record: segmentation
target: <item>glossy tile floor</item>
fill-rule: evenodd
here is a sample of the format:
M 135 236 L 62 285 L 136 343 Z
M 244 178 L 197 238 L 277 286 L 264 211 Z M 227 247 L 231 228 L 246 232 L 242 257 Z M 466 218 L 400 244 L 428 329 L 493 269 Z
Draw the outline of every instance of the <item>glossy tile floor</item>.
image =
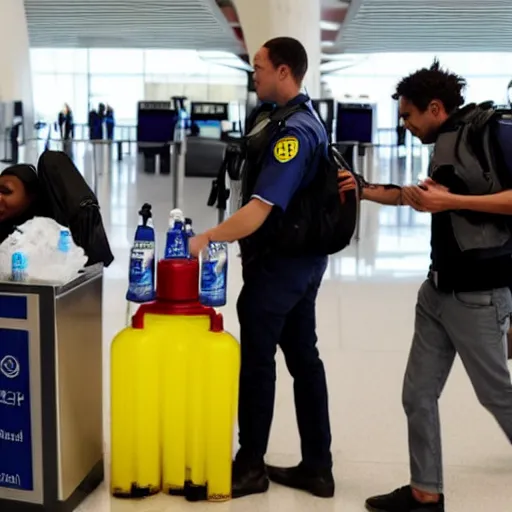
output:
M 358 512 L 363 510 L 364 499 L 372 494 L 389 491 L 408 482 L 407 431 L 401 404 L 401 384 L 412 334 L 416 293 L 429 265 L 429 217 L 404 208 L 396 209 L 364 204 L 359 242 L 331 260 L 318 301 L 318 327 L 320 348 L 328 373 L 337 494 L 334 500 L 321 500 L 273 484 L 268 494 L 217 505 L 204 503 L 192 504 L 163 495 L 139 502 L 118 501 L 109 497 L 107 482 L 79 508 L 79 512 L 173 512 L 214 510 L 240 512 L 292 511 L 297 512 L 329 511 Z M 457 362 L 441 400 L 447 501 L 447 510 L 451 512 L 506 512 L 512 509 L 512 449 L 492 418 L 478 403 L 461 364 Z M 146 201 L 153 205 L 156 228 L 162 241 L 166 230 L 168 210 L 172 207 L 171 179 L 161 176 L 149 176 L 137 171 L 134 158 L 129 157 L 121 164 L 115 162 L 98 177 L 98 191 L 116 260 L 105 274 L 104 320 L 105 432 L 109 430 L 109 345 L 112 338 L 125 325 L 128 253 L 136 225 L 138 208 Z M 299 443 L 295 421 L 291 380 L 279 355 L 279 374 L 275 416 L 268 454 L 268 462 L 285 465 L 298 463 Z M 425 155 L 397 155 L 394 150 L 381 149 L 372 174 L 377 181 L 414 182 L 420 170 L 426 168 Z M 210 185 L 209 179 L 187 179 L 185 183 L 185 206 L 187 215 L 193 217 L 197 231 L 216 223 L 217 213 L 205 205 Z M 229 303 L 224 312 L 227 330 L 239 335 L 234 306 L 241 283 L 239 264 L 234 247 L 230 262 Z M 91 154 L 82 148 L 77 156 L 84 159 L 84 168 L 90 173 Z M 106 434 L 107 466 L 109 441 Z

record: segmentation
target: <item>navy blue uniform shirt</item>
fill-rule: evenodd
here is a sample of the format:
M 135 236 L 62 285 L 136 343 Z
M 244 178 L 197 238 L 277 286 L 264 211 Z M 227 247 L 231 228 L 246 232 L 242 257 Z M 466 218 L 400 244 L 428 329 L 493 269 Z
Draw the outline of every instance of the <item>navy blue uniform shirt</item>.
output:
M 257 198 L 270 205 L 286 210 L 292 198 L 297 191 L 308 183 L 313 176 L 316 169 L 313 159 L 319 145 L 323 145 L 326 152 L 329 142 L 327 132 L 307 96 L 300 94 L 287 105 L 293 105 L 308 101 L 308 109 L 300 110 L 292 115 L 286 122 L 286 126 L 271 143 L 253 193 L 253 198 Z

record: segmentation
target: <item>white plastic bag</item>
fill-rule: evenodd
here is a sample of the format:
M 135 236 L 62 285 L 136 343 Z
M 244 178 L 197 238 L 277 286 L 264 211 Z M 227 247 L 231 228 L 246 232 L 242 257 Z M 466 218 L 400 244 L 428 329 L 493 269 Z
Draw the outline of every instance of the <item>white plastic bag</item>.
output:
M 61 285 L 66 283 L 75 278 L 87 262 L 83 249 L 77 247 L 71 239 L 69 252 L 65 253 L 58 250 L 58 244 L 61 230 L 65 229 L 52 219 L 40 217 L 36 217 L 22 225 L 0 245 L 0 280 L 5 281 L 10 280 L 11 276 L 12 255 L 16 252 L 23 252 L 27 259 L 27 282 L 56 284 Z

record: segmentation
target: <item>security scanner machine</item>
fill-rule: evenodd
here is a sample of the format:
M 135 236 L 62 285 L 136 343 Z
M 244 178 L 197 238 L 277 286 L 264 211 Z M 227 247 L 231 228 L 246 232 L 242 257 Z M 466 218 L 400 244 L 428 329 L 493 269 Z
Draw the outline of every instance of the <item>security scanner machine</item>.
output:
M 88 268 L 74 280 L 63 286 L 7 282 L 0 282 L 0 511 L 5 512 L 71 512 L 103 481 L 102 379 L 102 265 Z
M 342 142 L 353 141 L 362 144 L 372 144 L 376 139 L 376 106 L 372 104 L 360 103 L 347 103 L 341 102 L 337 104 L 336 135 L 336 142 Z
M 228 121 L 229 121 L 229 103 L 207 102 L 192 102 L 191 107 L 191 124 L 197 126 L 199 130 L 198 136 L 208 138 L 214 138 L 220 140 L 222 131 L 222 123 Z
M 185 173 L 186 177 L 212 177 L 216 176 L 223 159 L 226 146 L 226 142 L 222 140 L 223 124 L 229 124 L 229 103 L 203 102 L 192 102 L 191 107 L 190 121 L 191 125 L 190 136 L 187 141 L 187 149 Z
M 363 172 L 362 167 L 367 148 L 371 148 L 374 142 L 377 138 L 376 119 L 376 105 L 368 103 L 358 103 L 338 102 L 336 109 L 336 144 L 342 155 L 355 172 Z
M 18 164 L 20 140 L 22 144 L 25 138 L 23 110 L 23 105 L 22 101 L 11 101 L 7 102 L 0 102 L 0 161 L 4 163 L 13 164 Z
M 138 105 L 137 128 L 137 137 L 138 151 L 143 154 L 144 162 L 144 171 L 147 173 L 156 173 L 156 158 L 159 157 L 160 161 L 159 169 L 161 174 L 170 174 L 171 170 L 171 145 L 175 139 L 175 130 L 179 120 L 179 112 L 173 108 L 171 102 L 163 101 L 140 101 Z

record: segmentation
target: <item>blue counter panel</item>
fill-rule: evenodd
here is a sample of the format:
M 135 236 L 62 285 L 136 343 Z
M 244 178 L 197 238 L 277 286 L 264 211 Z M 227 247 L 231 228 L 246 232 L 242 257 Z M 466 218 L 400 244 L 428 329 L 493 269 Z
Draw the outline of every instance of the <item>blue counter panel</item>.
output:
M 0 328 L 0 487 L 29 491 L 33 491 L 33 465 L 31 423 L 29 347 L 29 332 L 24 330 L 4 329 Z
M 22 295 L 6 295 L 0 294 L 0 318 L 23 320 L 27 319 L 27 297 Z

